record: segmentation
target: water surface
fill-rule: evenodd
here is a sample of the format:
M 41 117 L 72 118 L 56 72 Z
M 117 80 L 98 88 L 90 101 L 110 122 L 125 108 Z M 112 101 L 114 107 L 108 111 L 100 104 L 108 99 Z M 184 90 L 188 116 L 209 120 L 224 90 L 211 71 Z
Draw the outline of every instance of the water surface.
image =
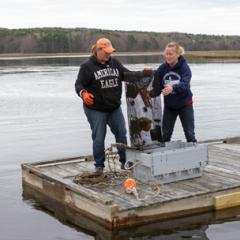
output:
M 50 160 L 67 157 L 72 157 L 91 153 L 91 145 L 90 130 L 83 111 L 81 101 L 74 92 L 74 85 L 80 64 L 87 58 L 75 58 L 5 59 L 0 60 L 0 184 L 1 191 L 0 204 L 1 213 L 0 218 L 0 239 L 9 240 L 45 239 L 54 240 L 97 239 L 96 234 L 87 232 L 82 229 L 63 223 L 49 213 L 42 210 L 34 200 L 22 198 L 21 173 L 20 164 L 42 160 Z M 190 66 L 193 72 L 192 87 L 194 95 L 194 104 L 196 123 L 196 133 L 198 140 L 240 136 L 240 90 L 239 86 L 240 78 L 240 62 L 222 61 L 207 62 L 190 60 Z M 146 231 L 135 235 L 131 232 L 129 236 L 124 233 L 125 239 L 181 239 L 190 238 L 215 240 L 216 239 L 239 239 L 240 229 L 240 221 L 233 213 L 230 219 L 225 219 L 219 222 L 215 217 L 206 218 L 206 222 L 202 221 L 196 225 L 182 228 L 180 222 L 178 228 L 172 230 L 161 228 L 162 223 L 157 223 L 148 227 Z M 157 68 L 162 58 L 156 56 L 152 57 L 118 57 L 130 70 L 140 70 L 144 67 L 150 67 Z M 173 139 L 184 139 L 183 131 L 178 120 L 174 133 Z M 106 140 L 106 147 L 113 141 L 113 136 L 109 133 Z M 123 97 L 123 110 L 126 118 L 126 105 Z M 121 239 L 121 235 L 117 234 L 118 238 L 111 237 L 111 239 Z M 161 229 L 156 234 L 157 227 Z

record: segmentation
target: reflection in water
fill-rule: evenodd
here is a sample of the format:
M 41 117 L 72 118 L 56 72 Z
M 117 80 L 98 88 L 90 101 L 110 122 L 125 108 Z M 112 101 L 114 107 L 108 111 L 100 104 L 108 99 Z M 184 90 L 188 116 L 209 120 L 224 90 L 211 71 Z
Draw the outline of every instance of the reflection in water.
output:
M 164 59 L 162 55 L 154 55 L 150 56 L 130 56 L 132 57 L 126 56 L 121 56 L 115 57 L 124 64 L 133 64 L 150 63 L 159 63 L 164 61 Z
M 1 66 L 5 66 L 9 67 L 14 66 L 29 66 L 44 65 L 48 65 L 55 66 L 53 65 L 60 66 L 71 66 L 75 65 L 80 66 L 78 65 L 85 61 L 86 61 L 87 57 L 60 57 L 54 58 L 28 58 L 8 59 L 0 59 Z
M 26 185 L 23 185 L 23 200 L 31 204 L 35 209 L 46 212 L 53 216 L 63 223 L 89 235 L 94 236 L 96 240 L 125 240 L 129 239 L 133 240 L 154 239 L 174 240 L 181 239 L 191 239 L 191 238 L 204 240 L 208 240 L 206 232 L 208 225 L 213 224 L 236 220 L 236 216 L 240 215 L 240 208 L 234 208 L 217 212 L 210 212 L 193 216 L 177 219 L 175 219 L 136 226 L 112 231 L 113 230 L 108 229 L 95 221 L 85 216 L 54 200 L 47 197 Z
M 22 192 L 19 182 L 21 176 L 20 169 L 21 163 L 49 160 L 82 155 L 91 152 L 89 129 L 81 105 L 74 91 L 74 85 L 79 66 L 87 58 L 72 57 L 38 58 L 36 59 L 0 59 L 0 103 L 1 114 L 0 123 L 0 144 L 1 148 L 0 165 L 0 185 L 1 189 L 0 206 L 1 211 L 0 222 L 0 239 L 9 240 L 37 239 L 54 240 L 93 239 L 92 235 L 99 239 L 148 239 L 185 239 L 189 238 L 206 239 L 206 231 L 209 240 L 239 239 L 239 220 L 235 217 L 240 211 L 233 212 L 231 221 L 235 222 L 224 223 L 229 215 L 220 214 L 214 215 L 201 215 L 192 218 L 146 225 L 128 230 L 123 230 L 112 233 L 92 221 L 89 222 L 74 213 L 67 215 L 68 211 L 62 208 L 63 214 L 52 211 L 66 225 L 72 217 L 83 224 L 83 228 L 88 234 L 82 234 L 81 228 L 73 229 L 58 222 L 55 218 L 49 217 L 44 213 L 36 200 L 27 200 L 29 196 L 24 196 L 24 205 L 20 196 Z M 192 62 L 194 98 L 197 122 L 196 131 L 200 140 L 229 137 L 239 135 L 239 107 L 240 103 L 239 80 L 239 60 L 208 60 L 215 63 L 207 64 L 206 60 L 197 59 Z M 134 70 L 142 70 L 148 62 L 150 67 L 158 67 L 161 60 L 158 56 L 118 57 L 123 63 L 143 63 L 141 64 L 128 64 L 128 68 Z M 179 121 L 176 127 L 174 139 L 184 139 Z M 110 135 L 105 146 L 109 146 L 113 139 Z M 30 204 L 41 211 L 31 211 Z M 236 62 L 233 64 L 221 64 L 224 62 Z M 123 100 L 123 108 L 126 113 L 126 105 Z M 223 224 L 213 224 L 221 222 L 221 217 Z M 173 230 L 167 224 L 172 226 L 174 222 Z M 45 231 L 40 231 L 42 226 Z
M 6 67 L 15 66 L 28 66 L 45 65 L 49 65 L 54 66 L 52 65 L 63 66 L 78 66 L 87 60 L 89 56 L 85 55 L 83 56 L 54 56 L 46 57 L 48 56 L 32 57 L 24 57 L 8 58 L 4 57 L 0 58 L 0 67 L 8 66 Z M 159 54 L 160 55 L 132 56 L 115 56 L 121 63 L 126 64 L 135 64 L 160 63 L 164 62 L 164 56 Z M 215 58 L 211 59 L 201 58 L 190 58 L 186 57 L 189 63 L 230 63 L 239 62 L 239 59 L 219 59 Z
M 42 57 L 34 58 L 36 57 L 10 58 L 0 58 L 0 65 L 4 67 L 5 66 L 9 67 L 10 66 L 34 66 L 38 65 L 65 66 L 78 66 L 88 59 L 88 56 L 84 55 L 86 56 L 63 56 Z M 137 64 L 160 63 L 164 62 L 164 58 L 163 55 L 147 55 L 145 56 L 115 56 L 121 63 L 126 64 Z M 186 57 L 189 63 L 224 63 L 239 62 L 239 59 L 217 59 L 195 58 L 190 58 Z
M 48 65 L 55 66 L 53 65 L 62 66 L 78 66 L 88 59 L 89 58 L 85 56 L 83 57 L 76 56 L 74 57 L 70 56 L 72 57 L 52 57 L 46 58 L 42 57 L 36 58 L 17 58 L 10 59 L 4 58 L 0 59 L 1 66 L 17 66 L 15 65 L 22 66 L 29 66 L 44 65 Z M 130 64 L 149 63 L 159 63 L 163 61 L 163 56 L 159 55 L 155 55 L 149 56 L 116 56 L 116 58 L 124 64 Z

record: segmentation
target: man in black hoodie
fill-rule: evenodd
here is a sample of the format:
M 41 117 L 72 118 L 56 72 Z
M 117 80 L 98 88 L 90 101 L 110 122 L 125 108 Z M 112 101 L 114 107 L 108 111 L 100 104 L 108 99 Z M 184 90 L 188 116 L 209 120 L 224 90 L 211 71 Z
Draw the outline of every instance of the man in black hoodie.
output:
M 76 93 L 82 98 L 84 110 L 92 131 L 93 149 L 93 154 L 95 162 L 96 172 L 100 174 L 103 173 L 105 157 L 105 147 L 104 145 L 107 127 L 108 125 L 115 137 L 117 143 L 127 144 L 126 129 L 124 117 L 121 108 L 122 83 L 124 76 L 124 72 L 129 71 L 117 60 L 111 57 L 111 53 L 115 51 L 110 41 L 105 38 L 100 38 L 92 48 L 92 55 L 86 62 L 81 65 L 75 85 Z M 119 149 L 118 152 L 120 159 L 122 169 L 124 169 L 124 165 L 126 160 L 125 155 L 125 149 Z

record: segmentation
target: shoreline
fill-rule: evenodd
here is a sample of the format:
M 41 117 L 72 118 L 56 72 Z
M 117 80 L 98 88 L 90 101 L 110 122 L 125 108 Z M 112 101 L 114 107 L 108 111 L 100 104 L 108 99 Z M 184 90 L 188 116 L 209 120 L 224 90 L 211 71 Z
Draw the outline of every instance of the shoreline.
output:
M 0 53 L 0 58 L 2 59 L 15 58 L 51 58 L 70 57 L 89 57 L 91 53 Z M 233 51 L 233 50 L 229 51 L 221 50 L 217 51 L 186 51 L 185 54 L 186 57 L 197 58 L 211 58 L 236 59 L 240 59 L 240 50 Z M 113 54 L 113 56 L 162 56 L 164 52 L 118 52 Z
M 188 57 L 197 58 L 213 58 L 230 59 L 240 59 L 240 50 L 227 50 L 229 51 L 224 50 L 220 50 L 218 51 L 186 51 L 186 54 L 184 54 Z

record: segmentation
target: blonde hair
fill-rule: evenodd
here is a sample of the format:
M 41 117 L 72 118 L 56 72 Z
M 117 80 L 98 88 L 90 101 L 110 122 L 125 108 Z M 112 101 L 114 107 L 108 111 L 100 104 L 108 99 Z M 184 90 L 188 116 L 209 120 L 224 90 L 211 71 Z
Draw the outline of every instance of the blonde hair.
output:
M 176 52 L 179 56 L 184 55 L 185 52 L 183 47 L 181 46 L 176 42 L 171 42 L 167 44 L 165 48 L 166 51 L 166 48 L 175 48 Z
M 97 51 L 96 44 L 94 44 L 93 46 L 92 44 L 91 50 L 91 54 L 96 57 L 97 55 Z

